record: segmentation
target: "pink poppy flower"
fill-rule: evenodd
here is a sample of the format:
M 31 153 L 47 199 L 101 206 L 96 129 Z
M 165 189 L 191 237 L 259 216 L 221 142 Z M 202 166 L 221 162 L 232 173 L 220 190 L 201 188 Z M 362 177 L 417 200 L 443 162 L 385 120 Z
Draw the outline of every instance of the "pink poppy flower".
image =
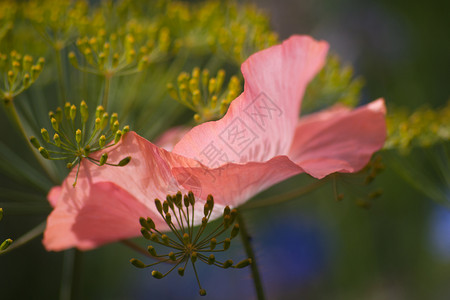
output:
M 367 164 L 372 154 L 383 146 L 386 136 L 384 100 L 380 99 L 354 110 L 339 106 L 298 119 L 302 97 L 307 84 L 323 66 L 329 45 L 322 41 L 316 41 L 307 36 L 293 36 L 281 44 L 256 53 L 243 63 L 241 68 L 245 81 L 244 92 L 232 102 L 226 115 L 220 120 L 201 124 L 186 133 L 170 152 L 155 145 L 133 132 L 129 132 L 119 144 L 111 148 L 109 155 L 110 161 L 118 161 L 129 154 L 133 160 L 124 168 L 97 167 L 92 164 L 82 163 L 76 188 L 71 187 L 75 173 L 71 172 L 62 185 L 51 190 L 48 198 L 54 209 L 48 219 L 43 242 L 47 250 L 57 251 L 73 247 L 85 250 L 107 243 L 137 236 L 140 232 L 139 216 L 150 217 L 156 222 L 157 228 L 167 228 L 154 207 L 154 198 L 164 199 L 168 193 L 193 191 L 197 199 L 205 199 L 209 193 L 215 196 L 215 212 L 219 215 L 225 205 L 238 206 L 259 192 L 289 177 L 305 172 L 316 178 L 322 178 L 334 172 L 349 173 L 359 171 Z

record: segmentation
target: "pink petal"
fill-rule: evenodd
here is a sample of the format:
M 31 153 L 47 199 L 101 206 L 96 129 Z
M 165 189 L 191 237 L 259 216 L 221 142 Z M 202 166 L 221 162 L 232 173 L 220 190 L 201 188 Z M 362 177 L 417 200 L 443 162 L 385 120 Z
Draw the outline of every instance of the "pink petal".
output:
M 164 199 L 168 193 L 175 193 L 179 190 L 186 193 L 187 189 L 183 190 L 182 186 L 192 184 L 192 180 L 181 176 L 179 171 L 176 176 L 172 172 L 173 168 L 189 169 L 202 167 L 198 162 L 180 156 L 159 148 L 131 131 L 124 137 L 123 141 L 116 146 L 110 148 L 108 162 L 116 163 L 129 154 L 132 158 L 130 162 L 126 167 L 97 166 L 84 160 L 81 165 L 76 187 L 71 186 L 75 179 L 75 169 L 71 172 L 59 189 L 59 197 L 57 192 L 50 193 L 52 203 L 56 203 L 56 209 L 49 215 L 43 243 L 47 250 L 60 250 L 71 247 L 77 247 L 81 249 L 89 249 L 105 243 L 139 235 L 139 217 L 151 217 L 159 228 L 163 230 L 167 228 L 154 206 L 154 198 Z M 81 223 L 93 224 L 95 218 L 112 221 L 122 214 L 113 206 L 128 207 L 122 211 L 123 224 L 124 228 L 120 230 L 115 229 L 109 232 L 107 222 L 104 229 L 107 233 L 100 230 L 95 230 Z M 199 190 L 193 190 L 197 197 L 201 196 Z M 200 204 L 196 209 L 203 210 Z M 135 225 L 131 224 L 131 219 L 135 221 Z M 218 203 L 218 214 L 221 207 Z
M 174 147 L 191 128 L 183 126 L 177 126 L 166 131 L 159 137 L 156 140 L 154 144 L 161 148 L 171 152 Z
M 374 152 L 382 148 L 386 138 L 386 132 L 385 115 L 386 111 L 383 98 L 353 110 L 343 107 L 336 107 L 301 118 L 297 126 L 293 143 L 288 156 L 301 167 L 307 173 L 319 179 L 335 172 L 357 172 L 365 166 Z
M 255 195 L 273 185 L 295 175 L 304 172 L 301 168 L 294 163 L 286 156 L 277 156 L 266 162 L 251 162 L 243 164 L 238 164 L 230 163 L 211 170 L 205 166 L 187 169 L 185 168 L 174 168 L 173 171 L 176 177 L 177 175 L 189 172 L 190 176 L 195 179 L 193 182 L 199 183 L 199 190 L 203 199 L 209 194 L 214 195 L 215 203 L 225 206 L 235 207 L 246 202 Z M 189 184 L 184 184 L 184 188 L 189 189 Z
M 196 159 L 210 167 L 217 167 L 228 162 L 241 163 L 252 161 L 266 161 L 277 155 L 286 155 L 289 151 L 298 118 L 302 98 L 306 85 L 323 66 L 328 47 L 327 42 L 318 42 L 307 36 L 294 36 L 281 44 L 259 52 L 251 56 L 241 67 L 245 81 L 244 92 L 236 99 L 232 103 L 226 115 L 219 121 L 205 123 L 192 129 L 174 148 L 174 152 L 190 158 Z
M 100 182 L 91 185 L 88 193 L 81 206 L 76 205 L 78 201 L 61 200 L 66 203 L 57 206 L 55 210 L 49 216 L 43 242 L 47 250 L 59 251 L 76 246 L 80 249 L 87 250 L 109 242 L 136 236 L 140 231 L 139 217 L 153 214 L 150 210 L 128 193 L 113 183 L 107 182 Z
M 61 193 L 61 188 L 60 186 L 56 186 L 52 188 L 51 188 L 47 196 L 48 201 L 49 201 L 52 207 L 55 207 L 57 203 Z

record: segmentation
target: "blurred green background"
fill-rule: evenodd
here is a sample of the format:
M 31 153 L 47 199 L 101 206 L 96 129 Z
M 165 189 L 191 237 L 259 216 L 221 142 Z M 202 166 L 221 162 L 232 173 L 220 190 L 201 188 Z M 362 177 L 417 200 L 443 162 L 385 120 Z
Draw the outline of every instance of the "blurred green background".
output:
M 372 202 L 370 209 L 364 209 L 355 204 L 356 191 L 351 188 L 347 191 L 344 183 L 339 187 L 346 196 L 342 202 L 335 202 L 330 184 L 310 195 L 269 209 L 254 209 L 245 212 L 253 238 L 268 299 L 450 299 L 450 213 L 445 203 L 438 203 L 419 191 L 402 177 L 398 171 L 412 169 L 427 176 L 433 183 L 428 189 L 438 189 L 450 202 L 450 188 L 439 174 L 442 170 L 432 164 L 440 162 L 433 157 L 442 145 L 437 145 L 431 148 L 415 149 L 404 155 L 386 151 L 381 154 L 386 168 L 371 186 L 383 188 L 383 195 Z M 417 1 L 395 0 L 362 1 L 352 0 L 322 1 L 288 1 L 263 0 L 254 2 L 271 16 L 273 28 L 279 33 L 281 40 L 295 33 L 306 34 L 329 41 L 333 52 L 354 66 L 356 74 L 364 77 L 363 102 L 384 96 L 389 107 L 408 107 L 411 111 L 426 105 L 435 108 L 441 107 L 448 101 L 450 93 L 450 41 L 448 34 L 450 27 L 450 1 Z M 175 274 L 159 281 L 151 277 L 149 271 L 136 269 L 127 262 L 135 253 L 118 243 L 83 253 L 83 263 L 79 266 L 82 276 L 77 289 L 81 299 L 199 299 L 195 278 L 190 271 L 181 279 Z M 0 258 L 0 281 L 1 299 L 58 299 L 62 272 L 63 253 L 46 253 L 39 239 Z M 210 299 L 253 299 L 254 295 L 249 269 L 224 271 L 205 266 L 199 269 L 199 275 Z M 45 219 L 45 215 L 6 216 L 0 225 L 0 237 L 20 235 Z M 272 188 L 256 198 L 271 195 L 310 181 L 307 175 L 300 175 Z M 243 257 L 244 253 L 238 242 L 234 244 L 229 257 Z M 416 181 L 414 185 L 426 184 Z

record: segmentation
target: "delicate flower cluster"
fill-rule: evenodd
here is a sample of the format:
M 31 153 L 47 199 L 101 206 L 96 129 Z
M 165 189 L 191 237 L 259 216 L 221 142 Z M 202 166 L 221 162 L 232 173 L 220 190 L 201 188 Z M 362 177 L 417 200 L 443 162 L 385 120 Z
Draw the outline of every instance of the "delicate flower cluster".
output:
M 349 186 L 352 196 L 356 196 L 356 205 L 363 208 L 370 208 L 372 204 L 372 201 L 376 199 L 382 195 L 382 190 L 379 189 L 375 190 L 367 191 L 368 187 L 385 168 L 380 155 L 375 155 L 361 171 L 351 174 L 335 174 L 331 175 L 334 195 L 336 201 L 340 201 L 344 199 L 344 194 L 338 192 L 338 183 Z M 358 186 L 358 190 L 354 188 Z
M 43 1 L 33 0 L 24 4 L 23 12 L 25 17 L 30 20 L 35 28 L 48 43 L 57 50 L 61 50 L 67 46 L 78 32 L 79 25 L 87 23 L 89 8 L 86 1 L 52 0 Z
M 52 110 L 49 114 L 52 127 L 55 132 L 52 140 L 46 128 L 42 128 L 41 133 L 42 137 L 45 142 L 59 149 L 59 151 L 48 150 L 41 145 L 36 137 L 30 137 L 31 144 L 37 149 L 44 158 L 52 160 L 71 160 L 67 164 L 67 168 L 71 169 L 78 164 L 77 174 L 79 169 L 81 161 L 86 158 L 89 161 L 99 166 L 105 165 L 118 166 L 125 166 L 130 161 L 131 157 L 127 156 L 118 163 L 114 164 L 108 163 L 108 153 L 104 152 L 99 159 L 90 156 L 95 152 L 109 148 L 119 142 L 123 135 L 129 131 L 129 127 L 125 126 L 122 130 L 119 130 L 119 123 L 117 113 L 113 113 L 110 118 L 102 106 L 98 106 L 95 113 L 95 121 L 92 129 L 88 123 L 89 117 L 88 106 L 83 100 L 80 105 L 79 114 L 79 122 L 76 122 L 77 107 L 67 102 L 62 110 L 59 106 L 54 113 Z M 76 186 L 77 176 L 73 185 Z
M 227 88 L 223 91 L 223 86 L 226 74 L 224 70 L 219 70 L 216 77 L 211 77 L 209 70 L 205 69 L 201 71 L 199 68 L 194 68 L 191 75 L 185 72 L 181 73 L 178 77 L 177 84 L 177 90 L 171 82 L 167 86 L 170 96 L 177 101 L 186 106 L 195 112 L 194 118 L 196 122 L 200 123 L 222 117 L 226 112 L 230 104 L 239 94 L 242 88 L 239 80 L 237 76 L 232 76 L 229 81 Z
M 169 271 L 164 274 L 156 270 L 152 270 L 152 276 L 158 279 L 163 278 L 181 264 L 184 264 L 178 270 L 178 275 L 183 276 L 188 263 L 191 262 L 200 290 L 200 295 L 205 296 L 206 292 L 201 286 L 195 265 L 196 261 L 201 261 L 206 264 L 215 266 L 226 269 L 230 267 L 237 268 L 242 268 L 247 266 L 251 263 L 251 259 L 246 259 L 236 264 L 230 259 L 223 262 L 218 261 L 214 254 L 226 251 L 230 246 L 231 240 L 239 234 L 239 224 L 233 224 L 238 213 L 236 209 L 230 209 L 227 205 L 224 210 L 222 222 L 214 229 L 207 231 L 208 223 L 214 208 L 214 200 L 212 195 L 208 195 L 203 211 L 204 215 L 202 219 L 201 224 L 197 229 L 194 228 L 195 210 L 196 201 L 192 191 L 184 195 L 180 192 L 174 195 L 167 195 L 166 201 L 162 202 L 158 199 L 155 199 L 155 205 L 157 210 L 165 222 L 171 230 L 174 236 L 170 237 L 166 234 L 159 231 L 156 227 L 154 221 L 150 218 L 140 218 L 141 232 L 144 238 L 158 244 L 174 250 L 167 254 L 161 255 L 157 254 L 156 250 L 152 245 L 148 246 L 148 252 L 152 256 L 160 260 L 156 263 L 146 264 L 139 260 L 134 258 L 129 261 L 138 268 L 145 268 L 154 266 L 164 262 L 171 262 L 175 264 Z M 230 236 L 219 242 L 218 238 L 230 228 L 232 228 Z
M 390 149 L 396 148 L 403 152 L 408 152 L 412 146 L 421 146 L 427 147 L 440 142 L 450 141 L 450 101 L 443 108 L 435 110 L 428 108 L 422 108 L 416 111 L 412 114 L 399 110 L 395 110 L 387 117 L 388 133 L 389 131 L 387 142 L 386 140 L 385 148 Z
M 2 77 L 0 81 L 0 97 L 5 101 L 11 101 L 19 94 L 31 86 L 30 85 L 36 81 L 42 71 L 45 60 L 41 56 L 35 63 L 30 55 L 22 55 L 15 51 L 11 51 L 10 55 L 0 53 L 0 77 Z
M 152 62 L 159 60 L 168 52 L 170 45 L 169 30 L 163 27 L 158 33 L 155 41 L 145 34 L 136 35 L 131 33 L 126 34 L 122 32 L 114 33 L 107 36 L 106 30 L 101 29 L 96 36 L 79 38 L 76 42 L 77 49 L 83 58 L 83 63 L 79 62 L 74 51 L 69 53 L 69 59 L 73 66 L 85 72 L 102 75 L 110 78 L 114 75 L 127 75 L 136 73 L 142 70 Z
M 306 90 L 302 106 L 302 112 L 310 112 L 320 110 L 330 106 L 336 103 L 341 103 L 350 107 L 354 107 L 359 103 L 361 91 L 364 82 L 361 77 L 354 78 L 353 69 L 350 65 L 343 66 L 339 58 L 334 55 L 330 55 L 327 59 L 325 66 L 308 86 Z

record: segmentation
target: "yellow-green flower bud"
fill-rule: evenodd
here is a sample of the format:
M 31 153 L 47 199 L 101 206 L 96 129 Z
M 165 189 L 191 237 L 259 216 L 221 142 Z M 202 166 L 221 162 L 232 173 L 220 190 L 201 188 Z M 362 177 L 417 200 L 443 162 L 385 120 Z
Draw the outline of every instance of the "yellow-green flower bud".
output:
M 226 261 L 225 261 L 223 265 L 224 268 L 228 268 L 232 266 L 233 265 L 233 261 L 230 259 Z
M 60 147 L 61 143 L 61 141 L 60 136 L 56 133 L 55 132 L 53 139 L 56 145 L 56 146 Z
M 192 263 L 195 263 L 197 259 L 198 255 L 197 252 L 193 252 L 192 251 L 191 258 Z
M 153 270 L 151 274 L 154 278 L 158 279 L 162 279 L 163 278 L 163 274 L 158 271 L 154 270 Z
M 99 161 L 99 165 L 102 166 L 106 163 L 108 158 L 108 154 L 107 153 L 103 153 Z
M 119 130 L 117 130 L 114 138 L 114 142 L 115 144 L 119 142 L 122 136 L 122 132 Z
M 39 149 L 41 147 L 39 142 L 36 137 L 32 136 L 31 136 L 29 140 L 30 140 L 30 142 L 33 146 L 34 147 L 37 149 Z
M 136 267 L 139 268 L 145 268 L 146 266 L 143 262 L 137 259 L 134 259 L 134 258 L 130 260 L 131 264 L 132 264 Z
M 80 144 L 81 142 L 82 137 L 82 133 L 80 129 L 77 129 L 75 135 L 76 140 L 77 144 Z
M 40 153 L 44 158 L 49 159 L 50 159 L 50 156 L 48 152 L 45 148 L 41 147 L 38 149 Z
M 248 259 L 243 260 L 238 263 L 233 267 L 235 268 L 242 268 L 246 267 L 252 263 L 252 259 L 248 258 Z
M 226 250 L 230 247 L 231 241 L 229 238 L 226 238 L 223 243 L 224 247 L 224 250 Z
M 67 120 L 71 119 L 70 118 L 71 104 L 68 102 L 66 102 L 64 108 L 64 114 Z
M 103 112 L 103 115 L 101 119 L 101 127 L 100 125 L 101 130 L 104 130 L 106 127 L 108 123 L 109 115 L 109 114 L 105 112 L 104 114 Z
M 149 245 L 151 246 L 148 246 L 147 250 L 149 253 L 151 255 L 155 257 L 157 256 L 157 254 L 156 250 L 153 246 Z
M 88 107 L 85 101 L 83 100 L 80 105 L 80 112 L 83 124 L 84 123 L 86 123 L 89 117 Z
M 213 237 L 210 241 L 210 250 L 214 250 L 214 248 L 215 248 L 217 244 L 217 240 L 214 238 Z
M 99 139 L 99 144 L 100 148 L 103 148 L 104 147 L 106 142 L 106 138 L 105 135 L 102 135 Z
M 96 118 L 102 118 L 104 113 L 105 113 L 105 108 L 104 110 L 103 105 L 102 107 L 101 105 L 97 107 L 96 112 Z
M 24 75 L 23 80 L 23 84 L 24 88 L 28 88 L 31 84 L 31 79 L 29 74 L 28 73 Z
M 239 225 L 237 224 L 236 223 L 233 227 L 232 232 L 231 230 L 230 238 L 232 239 L 237 236 L 237 235 L 239 232 Z
M 48 132 L 45 128 L 42 128 L 41 130 L 41 134 L 45 142 L 46 140 L 47 144 L 50 140 Z M 57 121 L 53 118 L 52 121 L 52 126 L 53 124 L 53 120 Z M 56 128 L 55 130 L 57 130 Z
M 56 131 L 58 131 L 59 127 L 59 125 L 56 119 L 54 118 L 51 119 L 52 128 Z M 42 131 L 41 129 L 41 133 L 42 135 Z
M 178 93 L 173 84 L 172 83 L 168 83 L 167 85 L 167 89 L 170 97 L 171 97 L 175 100 L 179 101 Z
M 216 79 L 215 78 L 211 78 L 209 81 L 208 87 L 208 91 L 210 95 L 214 94 L 216 89 L 217 83 Z
M 78 62 L 76 56 L 77 55 L 73 52 L 70 52 L 68 55 L 69 61 L 76 69 L 78 66 Z
M 33 60 L 31 56 L 29 55 L 25 55 L 23 58 L 23 70 L 28 72 L 29 70 L 30 72 L 31 68 Z
M 127 156 L 118 163 L 118 166 L 122 166 L 121 167 L 125 166 L 130 162 L 131 158 L 131 156 Z
M 215 262 L 215 257 L 212 253 L 208 258 L 208 264 L 211 265 Z
M 74 105 L 73 104 L 70 108 L 70 119 L 73 121 L 75 119 L 76 115 L 76 106 Z
M 184 271 L 186 270 L 182 267 L 178 268 L 178 273 L 180 276 L 184 276 Z
M 11 245 L 13 241 L 10 239 L 6 239 L 0 246 L 0 251 L 4 251 L 5 250 Z

